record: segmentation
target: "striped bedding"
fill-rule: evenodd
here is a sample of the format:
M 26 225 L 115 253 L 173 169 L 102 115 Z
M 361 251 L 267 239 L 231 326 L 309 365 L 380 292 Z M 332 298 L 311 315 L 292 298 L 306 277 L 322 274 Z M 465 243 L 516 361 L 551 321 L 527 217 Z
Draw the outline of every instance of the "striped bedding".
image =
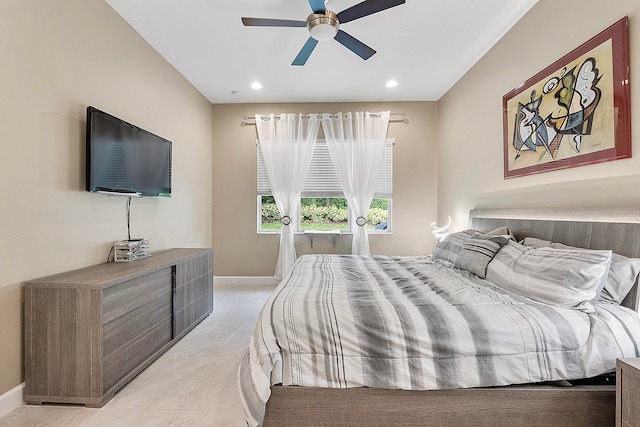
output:
M 640 357 L 640 323 L 637 312 L 609 303 L 600 303 L 592 313 L 535 302 L 498 287 L 483 279 L 430 257 L 402 257 L 335 255 L 306 255 L 299 258 L 290 274 L 281 282 L 262 310 L 250 342 L 249 350 L 240 365 L 239 382 L 244 413 L 249 425 L 260 425 L 272 384 L 337 388 L 358 387 L 416 390 L 479 387 L 592 377 L 615 370 L 616 357 Z

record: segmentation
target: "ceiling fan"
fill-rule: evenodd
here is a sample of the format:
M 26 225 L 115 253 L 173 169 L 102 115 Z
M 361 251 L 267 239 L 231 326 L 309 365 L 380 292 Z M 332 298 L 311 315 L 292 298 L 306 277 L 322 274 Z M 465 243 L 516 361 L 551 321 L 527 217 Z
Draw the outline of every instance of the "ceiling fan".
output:
M 352 36 L 340 29 L 340 25 L 405 3 L 405 0 L 367 0 L 346 9 L 338 13 L 326 9 L 323 0 L 308 0 L 312 10 L 306 21 L 262 18 L 241 17 L 244 26 L 289 27 L 307 27 L 310 34 L 309 38 L 293 61 L 292 66 L 304 66 L 319 41 L 334 39 L 365 60 L 369 59 L 376 51 Z

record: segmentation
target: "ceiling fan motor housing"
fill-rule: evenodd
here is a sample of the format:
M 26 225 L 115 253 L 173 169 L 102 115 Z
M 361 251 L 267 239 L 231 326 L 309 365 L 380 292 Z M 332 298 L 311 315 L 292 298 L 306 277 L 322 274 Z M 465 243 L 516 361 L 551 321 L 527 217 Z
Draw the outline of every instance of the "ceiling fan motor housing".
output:
M 307 18 L 307 27 L 311 35 L 315 40 L 322 41 L 333 39 L 337 33 L 339 28 L 339 21 L 337 17 L 337 14 L 329 10 L 325 10 L 324 14 L 311 13 Z

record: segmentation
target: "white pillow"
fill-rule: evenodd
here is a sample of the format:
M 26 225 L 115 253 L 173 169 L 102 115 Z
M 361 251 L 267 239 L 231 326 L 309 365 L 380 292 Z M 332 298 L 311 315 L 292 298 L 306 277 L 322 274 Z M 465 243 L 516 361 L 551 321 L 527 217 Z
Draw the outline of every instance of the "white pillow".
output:
M 465 230 L 458 232 L 450 233 L 437 243 L 432 252 L 433 257 L 439 259 L 454 263 L 459 254 L 462 250 L 464 241 L 470 237 L 475 233 L 475 230 Z
M 498 286 L 537 301 L 557 306 L 578 308 L 587 311 L 593 311 L 591 302 L 597 299 L 611 262 L 611 251 L 606 251 L 544 248 L 532 248 L 511 241 L 499 251 L 488 266 L 486 278 Z
M 447 261 L 455 264 L 457 258 L 463 248 L 464 242 L 470 237 L 474 235 L 488 235 L 495 236 L 504 235 L 509 238 L 514 238 L 509 228 L 505 226 L 488 232 L 481 232 L 477 230 L 471 229 L 450 233 L 442 240 L 437 243 L 432 252 L 433 257 L 439 259 Z
M 630 258 L 612 252 L 611 264 L 601 295 L 601 299 L 618 304 L 621 304 L 624 299 L 638 279 L 640 272 L 640 258 Z M 535 238 L 527 237 L 521 242 L 526 246 L 538 248 L 543 247 L 548 247 L 564 249 L 581 249 L 563 244 Z

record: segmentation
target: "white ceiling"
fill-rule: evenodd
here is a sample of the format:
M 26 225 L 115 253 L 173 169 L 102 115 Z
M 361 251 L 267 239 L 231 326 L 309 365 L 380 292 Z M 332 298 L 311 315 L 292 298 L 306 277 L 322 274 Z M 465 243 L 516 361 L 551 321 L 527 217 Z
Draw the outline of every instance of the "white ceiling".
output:
M 334 40 L 319 42 L 305 66 L 295 67 L 290 65 L 310 35 L 305 28 L 243 27 L 241 17 L 250 17 L 305 20 L 311 11 L 308 0 L 105 0 L 152 46 L 207 98 L 213 103 L 333 102 L 436 101 L 459 79 L 535 4 L 538 0 L 407 0 L 405 4 L 343 24 L 340 28 L 378 51 L 366 62 Z M 326 8 L 337 13 L 356 4 L 360 0 L 326 0 Z M 258 80 L 264 87 L 260 90 L 250 89 L 250 83 Z M 384 86 L 389 79 L 397 80 L 398 86 L 392 89 Z

